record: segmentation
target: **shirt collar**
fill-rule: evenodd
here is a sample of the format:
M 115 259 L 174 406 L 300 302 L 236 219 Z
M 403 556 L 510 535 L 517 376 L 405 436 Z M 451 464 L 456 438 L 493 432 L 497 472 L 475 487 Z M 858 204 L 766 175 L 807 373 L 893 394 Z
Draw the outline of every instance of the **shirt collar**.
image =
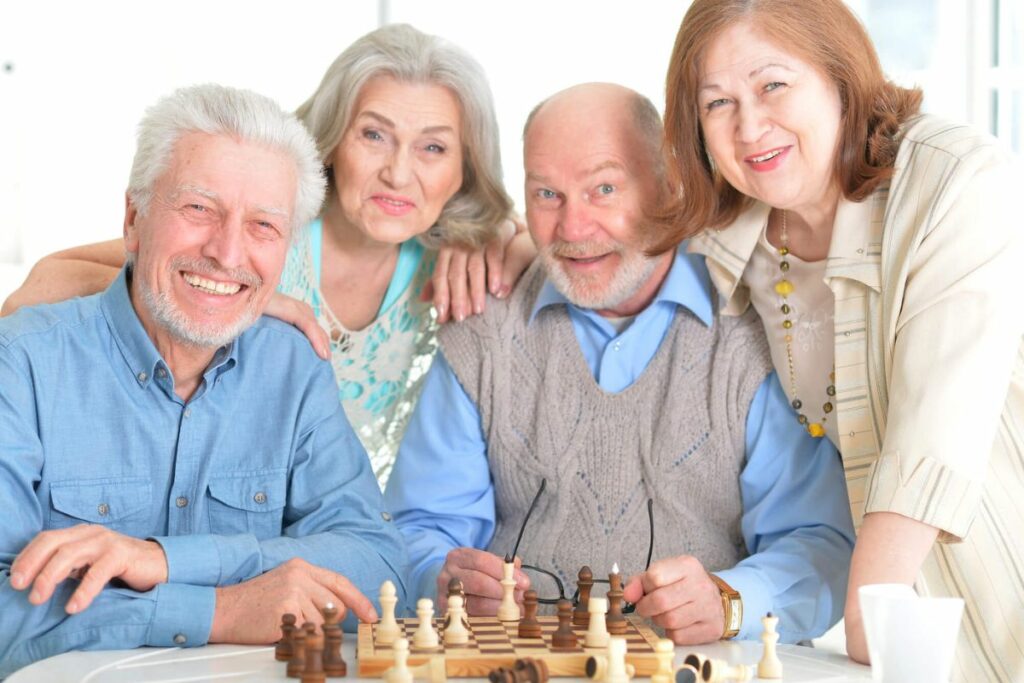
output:
M 676 251 L 669 272 L 649 307 L 661 302 L 678 305 L 688 309 L 707 326 L 711 326 L 713 318 L 711 282 L 704 258 L 697 254 L 688 253 L 685 241 Z M 575 306 L 562 293 L 557 290 L 550 280 L 546 279 L 534 303 L 529 319 L 530 324 L 542 309 L 558 305 Z
M 128 367 L 142 387 L 146 387 L 160 372 L 169 377 L 169 369 L 146 332 L 135 310 L 130 298 L 128 280 L 130 267 L 126 265 L 107 289 L 101 296 L 101 307 L 113 337 Z M 237 340 L 224 347 L 218 349 L 204 375 L 208 379 L 214 370 L 219 374 L 232 368 L 237 364 Z

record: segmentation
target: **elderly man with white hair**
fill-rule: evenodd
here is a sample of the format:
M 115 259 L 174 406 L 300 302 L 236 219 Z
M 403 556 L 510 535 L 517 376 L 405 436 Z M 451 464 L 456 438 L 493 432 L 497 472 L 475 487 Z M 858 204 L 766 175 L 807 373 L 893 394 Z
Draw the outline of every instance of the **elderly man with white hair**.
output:
M 210 85 L 182 89 L 157 103 L 143 119 L 127 194 L 124 233 L 129 263 L 104 293 L 55 305 L 27 308 L 0 322 L 0 507 L 5 511 L 0 533 L 0 678 L 35 660 L 73 649 L 274 642 L 283 612 L 316 622 L 326 602 L 348 609 L 349 622 L 376 619 L 374 606 L 364 595 L 390 577 L 403 597 L 404 549 L 386 511 L 368 460 L 338 403 L 332 372 L 294 327 L 259 316 L 277 284 L 294 229 L 315 217 L 323 198 L 324 184 L 314 143 L 300 123 L 267 98 L 249 92 Z

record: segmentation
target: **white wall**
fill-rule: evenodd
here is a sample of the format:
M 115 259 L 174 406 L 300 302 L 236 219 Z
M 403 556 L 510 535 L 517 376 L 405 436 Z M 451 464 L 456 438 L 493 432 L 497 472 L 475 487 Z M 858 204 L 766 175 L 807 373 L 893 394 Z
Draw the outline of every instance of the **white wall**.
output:
M 506 184 L 521 207 L 520 128 L 534 103 L 562 87 L 588 80 L 614 81 L 634 87 L 663 107 L 664 77 L 677 28 L 688 2 L 683 0 L 516 0 L 512 2 L 449 0 L 297 0 L 286 5 L 268 0 L 235 0 L 155 2 L 39 0 L 7 3 L 0 18 L 0 301 L 21 282 L 29 265 L 48 252 L 120 235 L 124 189 L 134 144 L 134 127 L 147 104 L 178 86 L 211 80 L 262 91 L 292 109 L 314 90 L 325 68 L 346 45 L 384 20 L 408 22 L 459 43 L 479 59 L 489 75 L 497 101 Z M 972 9 L 992 0 L 848 0 L 872 31 L 887 70 L 902 82 L 923 85 L 928 110 L 965 121 L 972 117 L 968 30 Z

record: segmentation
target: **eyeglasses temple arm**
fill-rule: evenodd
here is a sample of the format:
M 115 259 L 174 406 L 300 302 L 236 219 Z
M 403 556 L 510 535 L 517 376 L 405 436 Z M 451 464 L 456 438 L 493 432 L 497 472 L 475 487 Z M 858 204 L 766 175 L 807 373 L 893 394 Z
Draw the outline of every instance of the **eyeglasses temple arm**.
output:
M 538 502 L 541 495 L 546 487 L 546 478 L 542 478 L 541 484 L 532 502 L 524 519 L 521 527 L 511 556 L 505 561 L 514 561 L 528 522 Z

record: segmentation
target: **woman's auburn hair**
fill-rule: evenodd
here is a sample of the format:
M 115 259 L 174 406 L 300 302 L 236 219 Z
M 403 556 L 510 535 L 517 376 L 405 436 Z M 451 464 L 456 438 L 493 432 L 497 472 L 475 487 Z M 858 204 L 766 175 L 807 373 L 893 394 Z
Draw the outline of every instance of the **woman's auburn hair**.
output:
M 698 96 L 703 58 L 710 44 L 730 26 L 747 21 L 759 34 L 820 70 L 838 88 L 841 104 L 840 134 L 834 159 L 834 177 L 847 200 L 862 201 L 891 176 L 899 145 L 901 125 L 920 111 L 921 89 L 901 87 L 886 79 L 873 44 L 861 23 L 842 0 L 695 0 L 685 15 L 677 35 L 666 79 L 665 146 L 667 172 L 674 193 L 657 214 L 664 235 L 651 252 L 667 251 L 705 228 L 721 228 L 732 223 L 753 200 L 732 187 L 715 169 L 707 150 L 701 126 Z

